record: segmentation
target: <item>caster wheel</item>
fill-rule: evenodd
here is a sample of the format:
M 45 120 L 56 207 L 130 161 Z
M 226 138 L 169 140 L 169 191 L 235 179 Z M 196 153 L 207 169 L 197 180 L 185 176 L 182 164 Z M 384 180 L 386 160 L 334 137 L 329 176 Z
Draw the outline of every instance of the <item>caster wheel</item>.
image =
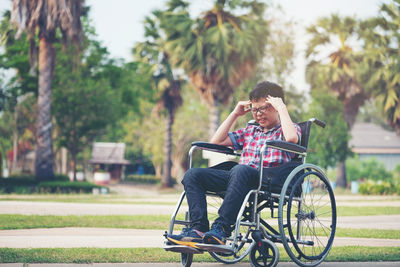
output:
M 193 259 L 193 253 L 181 253 L 181 262 L 183 267 L 190 267 L 192 263 Z
M 250 253 L 250 257 L 251 265 L 254 267 L 275 267 L 277 264 L 279 260 L 279 251 L 277 247 L 272 241 L 266 239 L 262 239 L 258 244 L 254 244 L 252 248 Z

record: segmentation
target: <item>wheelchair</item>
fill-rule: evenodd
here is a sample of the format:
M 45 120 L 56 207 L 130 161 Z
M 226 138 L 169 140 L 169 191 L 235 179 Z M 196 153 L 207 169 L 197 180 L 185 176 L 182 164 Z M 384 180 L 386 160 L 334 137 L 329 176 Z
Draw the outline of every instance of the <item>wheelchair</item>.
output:
M 335 197 L 329 181 L 321 168 L 315 165 L 306 163 L 307 150 L 311 127 L 313 123 L 324 128 L 325 123 L 317 119 L 313 118 L 298 124 L 303 132 L 299 145 L 282 141 L 266 141 L 261 150 L 261 162 L 263 162 L 263 154 L 268 147 L 295 153 L 294 160 L 275 168 L 286 168 L 287 177 L 283 177 L 283 186 L 277 188 L 271 185 L 271 177 L 264 175 L 268 169 L 260 168 L 260 176 L 258 188 L 249 191 L 245 198 L 239 211 L 232 235 L 227 240 L 226 245 L 198 244 L 197 248 L 172 244 L 166 241 L 163 246 L 164 250 L 181 253 L 182 266 L 187 267 L 191 266 L 194 254 L 208 253 L 219 262 L 229 264 L 239 262 L 249 255 L 251 265 L 257 267 L 261 266 L 268 267 L 277 265 L 279 260 L 279 251 L 276 243 L 282 244 L 289 257 L 299 266 L 316 266 L 325 260 L 332 246 L 335 234 L 337 218 Z M 206 150 L 240 157 L 240 153 L 228 147 L 202 142 L 194 142 L 189 152 L 189 167 L 192 168 L 192 158 L 194 150 Z M 224 192 L 206 192 L 208 218 L 210 222 L 218 217 L 217 211 L 223 200 Z M 185 211 L 185 219 L 176 219 L 185 199 L 185 191 L 180 196 L 171 218 L 169 230 L 164 235 L 172 234 L 176 225 L 191 226 L 189 212 Z M 217 168 L 230 168 L 235 164 L 229 161 L 215 166 Z

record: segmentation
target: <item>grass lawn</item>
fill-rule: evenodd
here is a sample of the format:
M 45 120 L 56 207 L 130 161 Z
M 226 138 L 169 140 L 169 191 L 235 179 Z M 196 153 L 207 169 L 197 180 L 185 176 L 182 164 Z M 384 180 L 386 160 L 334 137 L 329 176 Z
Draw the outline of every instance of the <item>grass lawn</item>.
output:
M 73 248 L 65 249 L 61 248 L 49 249 L 22 249 L 0 248 L 0 262 L 3 263 L 96 263 L 145 262 L 180 262 L 180 253 L 167 252 L 160 248 L 113 248 L 109 249 L 103 248 Z M 345 247 L 333 247 L 325 261 L 396 261 L 400 261 L 400 247 L 373 247 L 347 246 Z M 194 255 L 194 262 L 216 262 L 208 253 Z M 280 248 L 280 261 L 290 261 L 290 260 L 283 248 Z M 247 257 L 244 261 L 248 261 Z

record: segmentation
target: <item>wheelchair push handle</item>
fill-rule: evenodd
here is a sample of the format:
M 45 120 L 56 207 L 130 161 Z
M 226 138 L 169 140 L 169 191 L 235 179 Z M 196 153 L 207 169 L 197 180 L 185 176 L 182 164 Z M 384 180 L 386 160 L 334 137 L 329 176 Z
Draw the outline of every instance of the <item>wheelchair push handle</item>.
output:
M 316 118 L 312 118 L 308 121 L 310 121 L 323 128 L 325 128 L 326 124 L 326 123 Z

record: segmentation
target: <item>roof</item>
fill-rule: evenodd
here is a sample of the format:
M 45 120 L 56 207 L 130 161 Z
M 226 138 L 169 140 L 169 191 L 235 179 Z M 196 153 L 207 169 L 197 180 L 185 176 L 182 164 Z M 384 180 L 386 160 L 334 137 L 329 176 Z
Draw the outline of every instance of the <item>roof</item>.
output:
M 356 123 L 353 127 L 351 131 L 351 135 L 352 137 L 349 144 L 352 149 L 352 151 L 358 154 L 400 154 L 400 136 L 397 135 L 396 132 L 387 130 L 378 125 L 371 123 Z
M 125 144 L 123 143 L 116 143 L 98 142 L 94 142 L 93 145 L 92 153 L 92 157 L 89 161 L 90 163 L 95 164 L 129 164 L 129 161 L 125 160 L 124 158 L 125 148 Z

